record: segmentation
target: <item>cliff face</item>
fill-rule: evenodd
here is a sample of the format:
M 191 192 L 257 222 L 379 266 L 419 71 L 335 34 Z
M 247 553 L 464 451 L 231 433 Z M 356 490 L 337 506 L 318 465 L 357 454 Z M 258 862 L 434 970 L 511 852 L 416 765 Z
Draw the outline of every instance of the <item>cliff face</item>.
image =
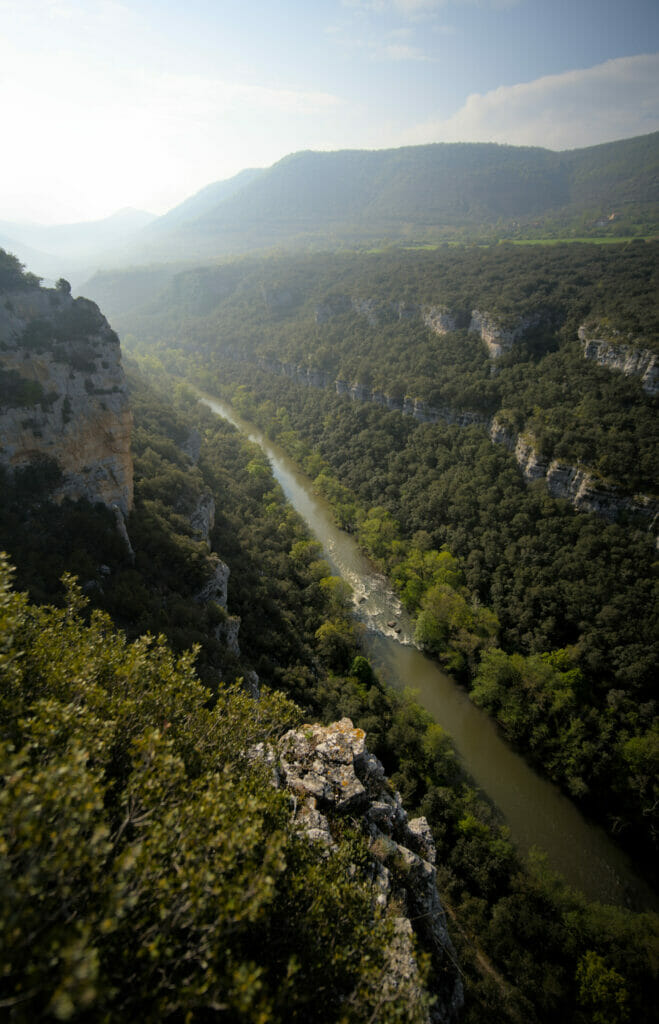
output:
M 125 516 L 133 503 L 133 469 L 130 448 L 131 418 L 118 338 L 93 302 L 81 298 L 73 300 L 65 283 L 55 289 L 46 289 L 32 283 L 0 291 L 0 462 L 12 469 L 45 457 L 56 460 L 64 476 L 55 497 L 83 498 L 119 508 Z
M 563 463 L 556 459 L 549 461 L 543 458 L 535 447 L 531 437 L 518 435 L 512 440 L 495 420 L 489 436 L 496 443 L 503 443 L 513 451 L 524 478 L 528 483 L 543 478 L 550 496 L 567 500 L 579 511 L 593 512 L 609 522 L 614 522 L 622 511 L 650 519 L 650 527 L 655 533 L 659 514 L 659 504 L 652 496 L 644 495 L 625 496 L 618 494 L 613 486 L 607 486 L 586 468 Z M 656 544 L 659 548 L 659 536 Z
M 626 376 L 640 376 L 643 390 L 653 396 L 659 394 L 659 361 L 656 354 L 649 350 L 640 348 L 634 344 L 620 344 L 619 340 L 595 336 L 600 332 L 596 326 L 582 325 L 578 331 L 578 336 L 583 345 L 584 358 L 594 360 L 600 365 L 621 372 Z

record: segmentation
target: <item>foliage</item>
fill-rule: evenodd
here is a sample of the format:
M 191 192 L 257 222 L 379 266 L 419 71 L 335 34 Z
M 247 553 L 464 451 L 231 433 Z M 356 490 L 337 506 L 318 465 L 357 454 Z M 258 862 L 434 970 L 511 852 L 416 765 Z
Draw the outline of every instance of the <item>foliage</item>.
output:
M 323 464 L 317 482 L 324 496 L 337 503 L 339 522 L 350 527 L 398 586 L 410 610 L 418 612 L 417 639 L 469 684 L 484 652 L 496 641 L 505 653 L 530 662 L 527 669 L 512 677 L 512 688 L 506 697 L 508 711 L 486 702 L 516 742 L 564 788 L 593 808 L 638 857 L 643 847 L 650 862 L 657 839 L 657 805 L 646 767 L 641 773 L 630 772 L 626 742 L 636 736 L 643 750 L 650 749 L 655 708 L 654 673 L 656 663 L 654 553 L 651 537 L 632 525 L 609 525 L 579 514 L 523 483 L 508 451 L 492 445 L 479 429 L 415 423 L 408 418 L 251 371 L 249 391 L 243 366 L 224 366 L 215 386 L 296 456 L 309 465 L 320 456 Z M 581 681 L 559 711 L 548 694 L 531 714 L 524 714 L 540 693 L 522 681 L 534 675 L 543 654 L 556 659 L 565 649 Z M 271 415 L 275 403 L 286 410 L 289 427 L 283 432 L 280 417 Z
M 539 865 L 524 869 L 499 818 L 466 780 L 448 737 L 411 699 L 385 688 L 353 641 L 348 657 L 346 594 L 277 488 L 256 448 L 198 406 L 187 387 L 164 385 L 153 362 L 144 362 L 154 387 L 134 373 L 131 384 L 135 414 L 136 506 L 127 525 L 138 555 L 132 567 L 108 512 L 84 504 L 50 505 L 47 482 L 4 491 L 0 530 L 17 563 L 20 580 L 41 600 L 59 600 L 60 610 L 37 609 L 4 588 L 0 606 L 0 669 L 6 682 L 1 714 L 9 793 L 2 819 L 27 821 L 16 865 L 25 866 L 51 915 L 39 919 L 45 930 L 5 954 L 35 981 L 21 988 L 33 1000 L 2 1007 L 18 1021 L 73 1011 L 81 1019 L 156 1019 L 223 1014 L 235 1020 L 272 1019 L 385 1019 L 408 1012 L 407 1003 L 378 1007 L 378 970 L 388 923 L 372 924 L 361 881 L 348 873 L 356 842 L 347 834 L 335 869 L 290 835 L 290 811 L 244 754 L 249 744 L 284 729 L 297 713 L 286 700 L 267 691 L 256 705 L 230 683 L 251 668 L 298 702 L 307 721 L 353 717 L 403 796 L 409 814 L 425 813 L 437 842 L 440 885 L 466 984 L 465 1021 L 594 1021 L 613 1006 L 643 1024 L 652 1020 L 657 938 L 656 917 L 598 907 L 569 892 Z M 423 587 L 471 588 L 473 565 L 441 546 L 434 530 L 400 523 L 387 497 L 366 507 L 371 539 L 394 561 L 412 606 L 423 599 Z M 219 609 L 193 600 L 215 566 L 208 546 L 190 525 L 190 513 L 207 489 L 216 499 L 212 546 L 231 567 L 228 612 L 241 616 L 239 659 L 214 634 Z M 279 401 L 273 404 L 277 427 L 337 493 L 346 516 L 358 530 L 363 507 L 323 457 L 299 440 Z M 132 635 L 166 633 L 180 658 L 160 640 L 127 641 L 102 614 L 82 608 L 75 590 L 63 594 L 55 581 L 64 568 L 76 568 L 94 606 L 104 605 Z M 628 734 L 622 741 L 637 792 L 648 799 L 655 747 Z M 539 670 L 578 688 L 570 649 Z M 325 430 L 365 431 L 367 420 L 344 423 L 313 394 Z M 199 641 L 199 672 L 214 694 L 198 683 L 186 648 Z M 35 801 L 38 791 L 63 834 L 61 844 Z M 386 430 L 377 435 L 373 454 L 387 459 Z M 388 417 L 398 441 L 407 437 L 402 417 Z M 36 821 L 39 856 L 30 859 L 26 850 Z M 72 845 L 71 878 L 62 870 L 64 854 Z M 222 866 L 222 880 L 206 881 L 213 864 Z M 24 899 L 15 913 L 37 913 Z M 126 910 L 105 914 L 113 899 Z M 624 561 L 614 561 L 613 571 L 625 575 Z M 53 956 L 41 955 L 51 937 Z M 199 439 L 199 460 L 189 457 Z M 461 516 L 473 497 L 466 491 Z M 14 900 L 13 883 L 2 892 Z
M 33 274 L 24 270 L 24 265 L 19 261 L 17 257 L 0 248 L 0 289 L 7 290 L 11 290 L 15 289 L 20 290 L 38 285 L 41 279 L 37 277 Z
M 417 1020 L 418 1006 L 384 1005 L 379 999 L 389 932 L 386 920 L 373 916 L 369 887 L 350 867 L 350 844 L 328 861 L 294 831 L 288 800 L 269 786 L 266 769 L 250 758 L 249 747 L 277 735 L 298 718 L 298 710 L 279 695 L 264 693 L 257 704 L 236 688 L 221 688 L 211 711 L 188 654 L 176 660 L 162 641 L 146 637 L 130 644 L 99 611 L 84 626 L 80 591 L 70 584 L 68 605 L 62 610 L 29 606 L 24 597 L 9 593 L 5 564 L 0 578 L 3 694 L 0 718 L 1 761 L 0 916 L 1 1004 L 12 1021 L 43 1019 L 203 1019 L 221 1012 L 233 1020 L 368 1020 L 377 1005 L 378 1020 Z
M 543 458 L 588 468 L 599 478 L 614 483 L 626 493 L 656 493 L 656 400 L 642 390 L 640 378 L 630 378 L 585 359 L 576 331 L 587 320 L 631 350 L 656 353 L 659 347 L 657 242 L 623 247 L 568 246 L 520 248 L 510 245 L 437 249 L 432 252 L 389 252 L 371 256 L 314 254 L 303 259 L 286 256 L 246 260 L 179 273 L 156 303 L 115 321 L 143 344 L 187 349 L 187 371 L 219 356 L 255 362 L 275 373 L 315 374 L 332 389 L 335 379 L 363 386 L 402 405 L 403 398 L 418 399 L 452 421 L 466 413 L 484 422 L 496 415 L 511 435 L 528 432 Z M 482 311 L 504 330 L 528 324 L 511 349 L 497 360 L 496 372 L 476 331 L 468 331 L 474 309 Z M 423 319 L 427 309 L 448 309 L 456 328 L 438 337 Z

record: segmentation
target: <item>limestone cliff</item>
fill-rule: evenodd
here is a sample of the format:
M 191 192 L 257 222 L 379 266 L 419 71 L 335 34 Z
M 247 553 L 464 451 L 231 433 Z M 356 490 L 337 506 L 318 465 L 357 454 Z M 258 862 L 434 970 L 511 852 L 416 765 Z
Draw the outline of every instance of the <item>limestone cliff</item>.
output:
M 354 298 L 344 294 L 338 294 L 328 297 L 315 308 L 315 319 L 317 324 L 323 324 L 338 316 L 351 312 L 365 318 L 371 328 L 396 320 L 419 320 L 435 334 L 440 337 L 463 328 L 478 334 L 492 360 L 496 361 L 517 342 L 525 338 L 530 331 L 551 319 L 549 311 L 543 310 L 524 316 L 507 326 L 493 314 L 475 308 L 469 313 L 464 310 L 453 310 L 444 305 L 423 305 L 393 298 L 387 300 L 370 297 Z
M 46 457 L 55 460 L 63 474 L 55 497 L 84 498 L 118 508 L 125 515 L 133 505 L 133 469 L 129 443 L 132 423 L 118 338 L 94 303 L 82 298 L 73 299 L 66 281 L 54 289 L 43 288 L 28 274 L 25 278 L 0 287 L 0 463 L 13 469 Z
M 643 389 L 651 396 L 659 394 L 659 359 L 656 353 L 640 347 L 639 339 L 629 338 L 625 339 L 617 332 L 609 330 L 605 332 L 599 324 L 584 324 L 579 327 L 578 336 L 583 345 L 584 358 L 594 360 L 599 364 L 622 373 L 626 376 L 640 377 Z
M 468 330 L 479 335 L 486 348 L 491 359 L 496 360 L 511 349 L 514 344 L 526 337 L 529 331 L 538 326 L 548 319 L 548 312 L 540 312 L 522 317 L 512 326 L 507 328 L 490 314 L 474 309 L 471 315 L 471 319 Z
M 649 520 L 649 529 L 654 532 L 658 548 L 657 525 L 659 521 L 659 502 L 652 496 L 640 494 L 631 496 L 621 495 L 614 486 L 599 479 L 587 468 L 562 462 L 557 459 L 548 460 L 540 455 L 531 435 L 518 435 L 513 440 L 495 419 L 490 430 L 490 438 L 497 443 L 502 443 L 512 450 L 525 479 L 528 483 L 543 479 L 551 497 L 568 500 L 578 511 L 591 512 L 610 522 L 614 522 L 622 511 Z
M 210 552 L 209 564 L 212 568 L 211 574 L 201 589 L 196 595 L 196 600 L 202 604 L 212 603 L 218 607 L 222 616 L 213 631 L 215 638 L 226 646 L 227 650 L 237 657 L 241 657 L 239 638 L 241 620 L 239 616 L 228 614 L 228 585 L 230 574 L 229 566 L 213 551 L 211 535 L 215 522 L 216 501 L 209 490 L 203 490 L 196 499 L 191 508 L 182 510 L 187 517 L 195 534 L 207 544 Z M 194 466 L 198 461 L 201 444 L 201 437 L 195 429 L 181 447 Z M 247 670 L 243 677 L 243 684 L 251 695 L 257 697 L 259 693 L 259 677 L 255 671 Z
M 366 749 L 364 731 L 354 727 L 349 717 L 325 727 L 314 723 L 285 733 L 275 749 L 261 745 L 251 752 L 254 758 L 264 758 L 271 764 L 273 784 L 292 793 L 298 827 L 310 842 L 319 843 L 329 858 L 335 849 L 334 836 L 347 815 L 361 830 L 369 852 L 374 905 L 395 914 L 395 933 L 388 955 L 390 965 L 383 993 L 385 1000 L 404 1000 L 422 987 L 417 962 L 417 947 L 431 956 L 433 982 L 432 1000 L 427 1017 L 428 1024 L 449 1024 L 456 1020 L 463 1003 L 463 985 L 436 882 L 436 848 L 426 818 L 409 820 L 399 795 L 387 780 L 382 763 Z

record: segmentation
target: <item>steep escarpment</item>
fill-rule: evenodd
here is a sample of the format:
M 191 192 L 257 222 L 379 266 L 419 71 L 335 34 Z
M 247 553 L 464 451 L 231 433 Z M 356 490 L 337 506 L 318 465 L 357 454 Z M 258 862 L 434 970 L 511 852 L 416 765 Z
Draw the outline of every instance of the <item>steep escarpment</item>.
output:
M 388 907 L 385 867 L 375 873 L 365 840 L 346 817 L 334 835 L 332 855 L 301 830 L 293 787 L 280 792 L 270 784 L 270 767 L 248 753 L 278 735 L 287 771 L 292 771 L 290 725 L 300 720 L 299 710 L 279 694 L 264 694 L 257 704 L 233 687 L 220 688 L 211 707 L 188 654 L 176 659 L 161 638 L 129 642 L 101 612 L 87 624 L 80 615 L 81 596 L 72 585 L 65 609 L 35 607 L 10 589 L 6 559 L 0 558 L 4 684 L 0 701 L 0 844 L 3 854 L 0 912 L 0 1003 L 10 1024 L 32 1021 L 215 1020 L 221 1017 L 244 1024 L 255 1021 L 394 1022 L 452 1024 L 463 997 L 454 966 L 450 1003 L 431 999 L 425 970 L 419 973 L 410 924 L 401 906 Z M 441 931 L 443 917 L 432 866 L 422 855 L 400 848 L 414 889 Z M 326 771 L 345 761 L 343 738 L 350 740 L 349 756 L 361 740 L 342 722 L 325 735 Z M 409 836 L 426 850 L 425 830 L 409 822 Z
M 61 280 L 55 289 L 44 288 L 30 275 L 24 275 L 19 272 L 0 276 L 0 463 L 12 470 L 45 459 L 54 460 L 62 474 L 56 491 L 58 497 L 82 498 L 116 507 L 126 516 L 133 504 L 133 472 L 130 444 L 132 417 L 130 412 L 118 338 L 94 303 L 83 298 L 73 299 L 67 283 Z M 13 259 L 1 252 L 0 272 Z
M 566 460 L 543 457 L 533 437 L 528 434 L 510 432 L 496 415 L 490 418 L 477 411 L 453 408 L 448 405 L 437 406 L 405 394 L 390 394 L 367 385 L 335 378 L 330 372 L 282 362 L 271 357 L 256 359 L 259 369 L 289 378 L 310 387 L 329 389 L 353 401 L 368 402 L 412 418 L 420 423 L 444 423 L 465 427 L 475 425 L 483 427 L 493 443 L 502 445 L 512 451 L 526 483 L 544 480 L 550 496 L 568 501 L 577 511 L 593 513 L 613 523 L 621 513 L 633 515 L 650 522 L 653 530 L 659 513 L 659 503 L 653 496 L 642 494 L 625 495 L 609 481 L 604 480 L 587 467 L 573 464 Z M 497 359 L 503 350 L 501 338 L 513 334 L 502 330 L 490 344 L 498 350 L 491 353 L 491 358 Z M 242 352 L 235 350 L 230 353 L 232 360 L 242 361 Z

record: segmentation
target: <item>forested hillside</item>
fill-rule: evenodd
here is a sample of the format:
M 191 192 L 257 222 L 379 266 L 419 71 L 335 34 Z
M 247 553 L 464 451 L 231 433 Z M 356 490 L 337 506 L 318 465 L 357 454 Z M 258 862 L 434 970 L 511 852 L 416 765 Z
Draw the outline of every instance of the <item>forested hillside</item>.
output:
M 641 245 L 612 250 L 568 247 L 521 252 L 509 247 L 388 256 L 252 260 L 181 274 L 143 314 L 120 319 L 125 338 L 208 389 L 227 395 L 290 450 L 334 504 L 339 520 L 388 571 L 417 620 L 417 640 L 470 686 L 475 700 L 494 714 L 506 733 L 574 797 L 586 803 L 622 841 L 651 861 L 656 840 L 656 605 L 651 507 L 656 493 L 656 401 L 639 378 L 586 359 L 578 327 L 590 323 L 613 343 L 657 351 L 656 246 Z M 519 461 L 520 439 L 548 463 L 587 467 L 600 492 L 619 495 L 618 515 L 576 514 L 567 502 L 549 498 L 542 478 L 530 486 Z M 503 331 L 527 324 L 497 355 L 468 320 L 478 308 Z M 407 396 L 444 411 L 433 423 L 405 414 Z M 442 334 L 427 311 L 453 319 Z M 518 445 L 492 442 L 493 424 Z M 370 401 L 356 403 L 353 383 L 367 389 Z M 457 561 L 448 573 L 444 551 Z
M 435 242 L 446 240 L 599 236 L 608 237 L 655 234 L 658 224 L 657 172 L 659 165 L 659 134 L 653 134 L 574 151 L 556 152 L 540 148 L 477 143 L 442 143 L 389 150 L 292 153 L 271 167 L 258 172 L 247 170 L 231 179 L 210 185 L 146 228 L 141 237 L 141 259 L 207 258 L 227 253 L 287 246 L 316 246 L 323 249 L 388 241 Z
M 1 707 L 3 774 L 2 998 L 9 1020 L 208 1018 L 228 1011 L 234 1020 L 398 1020 L 424 1019 L 420 993 L 383 1002 L 382 955 L 390 936 L 388 919 L 373 920 L 365 847 L 348 822 L 333 824 L 338 851 L 328 863 L 292 829 L 290 805 L 244 752 L 251 744 L 278 736 L 301 716 L 328 721 L 350 714 L 412 811 L 426 814 L 436 839 L 439 884 L 448 912 L 466 991 L 464 1021 L 651 1021 L 657 918 L 589 904 L 550 875 L 540 860 L 523 869 L 496 815 L 477 795 L 462 774 L 448 739 L 412 701 L 385 689 L 356 651 L 347 598 L 276 486 L 259 451 L 201 407 L 184 387 L 161 383 L 162 393 L 132 373 L 131 391 L 135 417 L 135 506 L 127 521 L 134 561 L 103 508 L 85 502 L 50 504 L 50 469 L 4 478 L 0 542 L 17 566 L 16 585 L 57 609 L 34 607 L 2 585 L 2 671 L 6 684 Z M 209 543 L 230 568 L 227 606 L 194 598 L 216 573 L 217 561 L 192 517 L 209 491 L 217 503 Z M 176 653 L 197 642 L 196 673 L 189 654 L 176 659 L 162 641 L 130 641 L 147 629 L 164 633 Z M 262 680 L 258 704 L 230 684 L 256 669 Z M 64 569 L 74 571 L 95 612 L 91 617 L 79 592 L 56 581 Z M 221 627 L 235 614 L 241 617 L 238 655 Z M 426 979 L 431 994 L 445 984 L 432 961 Z M 221 874 L 209 889 L 209 850 Z M 302 712 L 268 688 L 273 685 L 299 702 Z M 155 381 L 154 363 L 146 361 L 145 374 Z
M 88 283 L 87 293 L 105 303 L 124 338 L 179 343 L 192 352 L 215 351 L 253 362 L 278 363 L 285 372 L 319 373 L 329 386 L 342 379 L 402 403 L 405 396 L 451 413 L 496 420 L 509 435 L 528 434 L 541 459 L 583 464 L 627 493 L 657 493 L 655 404 L 637 377 L 616 373 L 586 358 L 577 332 L 581 324 L 614 347 L 645 352 L 650 360 L 659 351 L 658 244 L 640 244 L 610 249 L 587 246 L 520 249 L 510 246 L 371 255 L 254 258 L 178 273 L 163 287 L 161 278 L 141 276 L 143 306 L 136 307 L 132 273 L 100 275 Z M 474 310 L 515 338 L 495 360 L 471 324 Z M 443 317 L 446 323 L 438 332 L 434 324 Z

